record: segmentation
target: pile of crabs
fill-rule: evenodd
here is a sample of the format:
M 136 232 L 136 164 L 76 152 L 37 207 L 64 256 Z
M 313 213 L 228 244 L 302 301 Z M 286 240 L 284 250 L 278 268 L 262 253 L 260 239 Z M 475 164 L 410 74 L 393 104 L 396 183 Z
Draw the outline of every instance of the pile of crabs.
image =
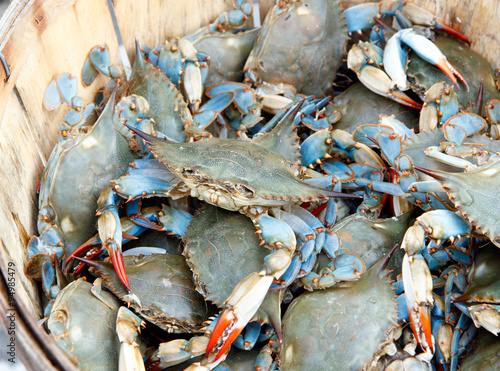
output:
M 342 10 L 336 0 L 280 1 L 267 16 L 262 27 L 253 27 L 253 6 L 250 0 L 235 0 L 235 8 L 206 27 L 153 49 L 137 43 L 132 71 L 112 62 L 106 45 L 94 46 L 83 63 L 81 80 L 88 87 L 100 73 L 110 78 L 91 104 L 77 96 L 77 78 L 65 72 L 55 77 L 45 90 L 44 108 L 68 107 L 59 138 L 43 173 L 39 195 L 38 236 L 29 240 L 26 275 L 41 281 L 44 293 L 44 327 L 79 369 L 300 370 L 443 370 L 499 368 L 500 342 L 490 334 L 500 333 L 500 205 L 497 189 L 500 184 L 500 96 L 491 65 L 469 48 L 467 38 L 423 10 L 401 1 L 369 3 Z

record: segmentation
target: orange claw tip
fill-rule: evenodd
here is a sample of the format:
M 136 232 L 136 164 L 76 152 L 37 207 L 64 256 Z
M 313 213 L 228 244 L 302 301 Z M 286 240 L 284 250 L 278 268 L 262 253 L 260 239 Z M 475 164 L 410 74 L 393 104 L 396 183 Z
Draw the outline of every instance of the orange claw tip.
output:
M 219 317 L 208 343 L 205 356 L 210 363 L 216 362 L 219 359 L 226 353 L 231 345 L 244 328 L 236 326 L 236 322 L 237 320 L 233 309 L 226 309 Z M 219 341 L 223 341 L 221 345 L 219 345 Z
M 422 109 L 422 105 L 414 100 L 404 93 L 396 90 L 395 90 L 390 93 L 399 103 L 404 105 L 418 110 Z
M 431 328 L 431 323 L 430 312 L 429 310 L 425 310 L 421 306 L 420 311 L 420 318 L 422 330 L 424 333 L 425 339 L 427 344 L 431 350 L 432 353 L 434 353 L 434 347 Z
M 138 237 L 131 235 L 125 232 L 122 232 L 122 238 L 130 240 L 137 240 L 138 238 Z
M 122 253 L 117 249 L 110 248 L 109 250 L 109 254 L 111 259 L 111 261 L 116 272 L 121 281 L 125 286 L 128 291 L 131 292 L 131 290 L 127 275 L 125 270 Z
M 463 76 L 447 61 L 445 57 L 443 57 L 440 61 L 435 64 L 440 70 L 448 76 L 457 87 L 459 89 L 461 88 L 460 87 L 455 76 L 466 86 L 467 90 L 468 91 L 469 91 L 469 87 L 467 82 Z

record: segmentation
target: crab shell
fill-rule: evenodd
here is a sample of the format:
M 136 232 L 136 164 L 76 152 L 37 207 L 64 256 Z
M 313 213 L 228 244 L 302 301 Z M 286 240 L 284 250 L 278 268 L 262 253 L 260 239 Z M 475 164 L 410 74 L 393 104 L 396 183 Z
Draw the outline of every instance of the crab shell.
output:
M 92 284 L 80 279 L 71 283 L 59 293 L 54 303 L 47 325 L 50 335 L 67 354 L 72 361 L 82 370 L 98 369 L 103 370 L 116 370 L 118 366 L 120 343 L 115 331 L 119 304 L 118 300 L 110 293 L 103 291 L 99 294 L 104 298 L 105 302 L 100 300 L 91 293 Z
M 148 256 L 137 262 L 126 259 L 125 264 L 132 294 L 127 291 L 109 262 L 97 262 L 91 263 L 117 296 L 129 303 L 136 312 L 143 318 L 169 332 L 181 333 L 186 332 L 198 332 L 203 326 L 203 321 L 208 320 L 209 310 L 203 298 L 195 289 L 193 278 L 184 258 L 180 255 L 162 254 Z
M 265 256 L 269 253 L 269 250 L 262 248 L 259 243 L 259 237 L 255 232 L 255 228 L 251 220 L 243 215 L 206 204 L 195 216 L 184 238 L 185 248 L 183 253 L 186 257 L 188 264 L 193 272 L 198 291 L 208 300 L 218 305 L 222 304 L 228 297 L 239 282 L 253 272 L 262 270 Z
M 42 177 L 39 206 L 40 210 L 47 208 L 54 214 L 54 221 L 60 228 L 64 237 L 64 247 L 68 255 L 95 233 L 95 224 L 96 220 L 95 211 L 97 206 L 96 201 L 101 191 L 109 185 L 109 181 L 123 174 L 129 163 L 137 157 L 130 149 L 126 140 L 115 128 L 113 117 L 114 104 L 115 96 L 113 94 L 97 121 L 89 132 L 78 140 L 59 143 L 55 147 Z
M 245 65 L 246 76 L 258 85 L 263 81 L 273 83 L 286 83 L 295 86 L 301 93 L 318 97 L 324 96 L 326 90 L 330 88 L 345 51 L 345 46 L 348 38 L 345 18 L 339 4 L 338 0 L 326 0 L 316 1 L 307 0 L 294 2 L 290 5 L 279 2 L 268 14 L 255 43 L 254 47 Z
M 151 143 L 152 152 L 177 176 L 191 189 L 191 196 L 199 198 L 219 207 L 230 210 L 239 211 L 250 216 L 254 216 L 264 213 L 269 208 L 298 202 L 315 201 L 329 197 L 347 197 L 358 198 L 356 196 L 330 191 L 312 186 L 296 177 L 287 162 L 281 155 L 254 143 L 230 139 L 212 138 L 190 143 L 177 143 L 150 136 L 138 130 L 126 125 L 130 129 Z
M 346 282 L 329 289 L 307 292 L 293 301 L 285 314 L 283 321 L 283 342 L 280 355 L 283 370 L 313 370 L 358 370 L 364 367 L 389 339 L 389 330 L 396 325 L 397 311 L 393 288 L 383 268 L 387 258 L 385 257 L 364 274 L 359 281 Z M 359 331 L 363 331 L 363 336 L 359 336 Z

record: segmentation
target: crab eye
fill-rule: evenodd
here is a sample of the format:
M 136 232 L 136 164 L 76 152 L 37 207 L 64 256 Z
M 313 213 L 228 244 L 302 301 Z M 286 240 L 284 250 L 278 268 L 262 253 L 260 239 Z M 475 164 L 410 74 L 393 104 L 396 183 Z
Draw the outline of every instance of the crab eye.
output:
M 255 196 L 255 191 L 245 185 L 241 184 L 237 184 L 235 187 L 236 190 L 245 197 L 247 198 L 251 198 Z
M 196 171 L 193 169 L 188 168 L 184 168 L 182 171 L 182 175 L 186 177 L 192 177 L 196 175 Z

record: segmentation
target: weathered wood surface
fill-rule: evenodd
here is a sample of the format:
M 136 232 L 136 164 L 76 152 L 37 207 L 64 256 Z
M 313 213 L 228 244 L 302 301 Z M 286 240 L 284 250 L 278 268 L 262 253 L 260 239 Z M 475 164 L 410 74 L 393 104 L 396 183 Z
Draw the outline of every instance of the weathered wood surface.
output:
M 23 275 L 26 262 L 25 246 L 30 236 L 36 232 L 37 195 L 35 190 L 42 171 L 57 136 L 64 109 L 48 112 L 42 107 L 42 98 L 46 85 L 60 72 L 70 72 L 78 77 L 86 54 L 94 44 L 108 43 L 113 61 L 119 61 L 117 41 L 105 0 L 19 0 L 13 2 L 0 22 L 0 50 L 10 65 L 11 77 L 4 83 L 5 73 L 0 66 L 0 228 L 0 269 L 3 275 L 0 279 L 0 315 L 3 321 L 8 307 L 5 282 L 8 262 L 14 262 L 16 269 L 16 290 L 17 308 L 21 315 L 18 322 L 18 347 L 28 369 L 71 368 L 66 359 L 61 360 L 61 353 L 36 324 L 41 314 L 37 286 Z M 214 20 L 220 12 L 232 9 L 232 0 L 151 0 L 147 1 L 127 0 L 114 0 L 114 7 L 124 43 L 131 57 L 136 36 L 142 43 L 153 46 L 160 45 L 166 38 L 183 35 Z M 414 0 L 410 2 L 424 7 L 469 37 L 473 49 L 484 55 L 492 64 L 500 66 L 500 35 L 498 23 L 500 16 L 500 3 L 496 0 Z M 96 88 L 101 85 L 97 82 L 90 88 L 79 87 L 79 95 L 90 100 Z M 274 4 L 274 0 L 261 0 L 261 17 Z M 339 0 L 343 6 L 362 3 L 367 0 Z

